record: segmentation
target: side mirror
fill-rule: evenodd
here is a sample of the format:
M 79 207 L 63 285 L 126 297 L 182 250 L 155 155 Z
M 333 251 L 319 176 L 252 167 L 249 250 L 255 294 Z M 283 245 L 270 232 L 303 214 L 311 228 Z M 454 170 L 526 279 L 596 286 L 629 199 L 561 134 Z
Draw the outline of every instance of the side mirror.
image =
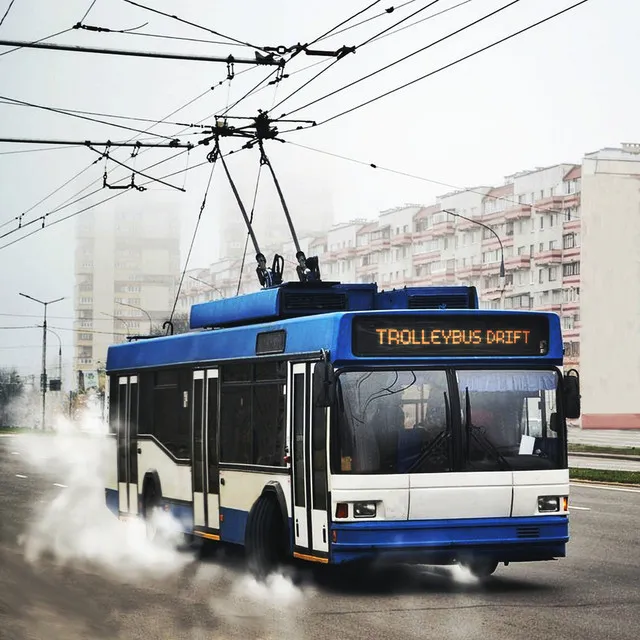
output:
M 315 406 L 322 407 L 328 407 L 333 403 L 335 396 L 335 373 L 332 364 L 325 360 L 316 363 L 314 368 L 313 379 L 313 401 Z
M 580 389 L 579 374 L 574 368 L 564 375 L 564 409 L 565 417 L 571 419 L 576 419 L 580 417 L 581 413 L 581 400 Z

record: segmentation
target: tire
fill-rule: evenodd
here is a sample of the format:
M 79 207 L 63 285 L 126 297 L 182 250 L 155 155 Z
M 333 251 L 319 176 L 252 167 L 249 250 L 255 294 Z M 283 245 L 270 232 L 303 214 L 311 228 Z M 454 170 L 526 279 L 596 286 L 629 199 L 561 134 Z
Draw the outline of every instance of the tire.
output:
M 480 557 L 462 561 L 459 564 L 469 570 L 474 577 L 480 580 L 486 580 L 494 573 L 499 563 L 491 558 L 484 558 Z
M 245 536 L 245 551 L 249 570 L 256 579 L 263 580 L 283 562 L 286 556 L 286 539 L 282 515 L 275 499 L 267 495 L 262 495 L 254 504 L 249 514 Z
M 151 542 L 157 540 L 158 536 L 157 526 L 154 522 L 153 516 L 155 510 L 160 508 L 161 498 L 156 487 L 155 483 L 151 482 L 148 486 L 144 494 L 143 509 L 144 509 L 143 514 L 145 522 L 147 539 Z

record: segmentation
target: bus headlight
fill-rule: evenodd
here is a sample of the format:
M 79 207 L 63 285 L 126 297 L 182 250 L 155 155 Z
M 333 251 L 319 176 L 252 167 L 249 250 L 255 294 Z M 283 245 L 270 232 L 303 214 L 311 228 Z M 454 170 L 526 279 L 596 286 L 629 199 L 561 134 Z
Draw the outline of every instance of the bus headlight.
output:
M 376 504 L 371 502 L 354 502 L 353 507 L 354 511 L 353 512 L 355 518 L 374 518 L 376 515 Z
M 542 496 L 538 498 L 538 508 L 539 512 L 558 512 L 560 505 L 560 500 L 558 496 Z

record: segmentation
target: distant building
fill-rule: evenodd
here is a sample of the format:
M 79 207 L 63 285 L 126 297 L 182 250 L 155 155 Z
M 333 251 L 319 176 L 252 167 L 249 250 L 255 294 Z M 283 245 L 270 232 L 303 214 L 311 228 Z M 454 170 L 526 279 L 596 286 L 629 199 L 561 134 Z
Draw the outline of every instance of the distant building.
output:
M 105 366 L 107 349 L 110 344 L 125 341 L 126 335 L 148 334 L 151 325 L 161 323 L 167 319 L 173 304 L 180 267 L 180 232 L 179 221 L 172 211 L 154 209 L 143 212 L 97 213 L 89 212 L 79 219 L 76 229 L 75 280 L 74 371 L 95 371 Z
M 607 148 L 585 155 L 582 166 L 582 286 L 580 313 L 581 318 L 582 424 L 585 428 L 640 428 L 640 144 L 623 144 L 621 148 Z
M 381 290 L 406 286 L 473 285 L 478 289 L 482 307 L 494 309 L 543 310 L 559 314 L 563 331 L 566 366 L 583 372 L 583 426 L 588 427 L 640 427 L 640 366 L 635 354 L 640 353 L 640 287 L 639 255 L 640 247 L 640 144 L 586 154 L 581 164 L 563 163 L 508 175 L 501 186 L 479 186 L 442 195 L 429 205 L 408 204 L 380 213 L 376 219 L 358 219 L 332 226 L 326 233 L 306 234 L 303 250 L 309 255 L 319 255 L 322 279 L 349 282 L 377 282 Z M 258 289 L 254 256 L 249 246 L 240 279 L 241 260 L 229 258 L 209 266 L 207 280 L 226 296 Z M 291 242 L 283 240 L 262 250 L 270 259 L 275 251 L 285 256 L 285 280 L 295 280 L 295 255 Z M 503 244 L 506 278 L 499 278 Z M 200 300 L 211 299 L 212 292 L 203 286 Z M 583 257 L 582 246 L 592 246 Z

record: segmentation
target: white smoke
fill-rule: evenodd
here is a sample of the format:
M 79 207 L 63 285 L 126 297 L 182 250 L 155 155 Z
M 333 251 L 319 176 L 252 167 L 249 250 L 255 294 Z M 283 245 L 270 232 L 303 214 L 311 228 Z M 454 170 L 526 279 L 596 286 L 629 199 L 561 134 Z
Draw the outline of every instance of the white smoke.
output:
M 107 457 L 106 426 L 100 418 L 98 406 L 90 407 L 74 422 L 61 416 L 55 420 L 53 433 L 16 435 L 16 447 L 29 467 L 25 472 L 38 475 L 51 490 L 35 504 L 32 519 L 21 541 L 28 562 L 38 564 L 52 560 L 59 565 L 95 571 L 114 581 L 148 585 L 153 580 L 162 591 L 177 585 L 176 607 L 189 609 L 200 602 L 227 628 L 246 627 L 248 633 L 259 629 L 261 638 L 300 638 L 297 619 L 308 593 L 295 586 L 289 577 L 277 572 L 261 583 L 247 575 L 242 568 L 230 566 L 224 559 L 224 552 L 212 560 L 196 561 L 193 553 L 176 550 L 177 543 L 182 539 L 178 524 L 167 512 L 157 511 L 155 523 L 159 534 L 150 542 L 144 521 L 132 520 L 122 523 L 107 508 L 105 502 L 105 469 L 114 462 Z M 212 637 L 194 627 L 192 637 Z
M 57 493 L 49 496 L 35 507 L 32 522 L 23 539 L 27 561 L 36 562 L 44 556 L 51 556 L 60 564 L 83 562 L 95 565 L 112 576 L 133 580 L 165 576 L 181 569 L 191 560 L 190 556 L 174 549 L 179 527 L 168 513 L 158 512 L 153 522 L 161 534 L 152 542 L 148 540 L 145 522 L 136 520 L 121 522 L 107 508 L 105 502 L 105 483 L 106 441 L 103 435 L 105 427 L 93 411 L 88 410 L 77 424 L 59 416 L 55 423 L 55 433 L 38 436 L 25 435 L 18 438 L 24 458 L 34 472 L 42 473 L 58 486 Z

